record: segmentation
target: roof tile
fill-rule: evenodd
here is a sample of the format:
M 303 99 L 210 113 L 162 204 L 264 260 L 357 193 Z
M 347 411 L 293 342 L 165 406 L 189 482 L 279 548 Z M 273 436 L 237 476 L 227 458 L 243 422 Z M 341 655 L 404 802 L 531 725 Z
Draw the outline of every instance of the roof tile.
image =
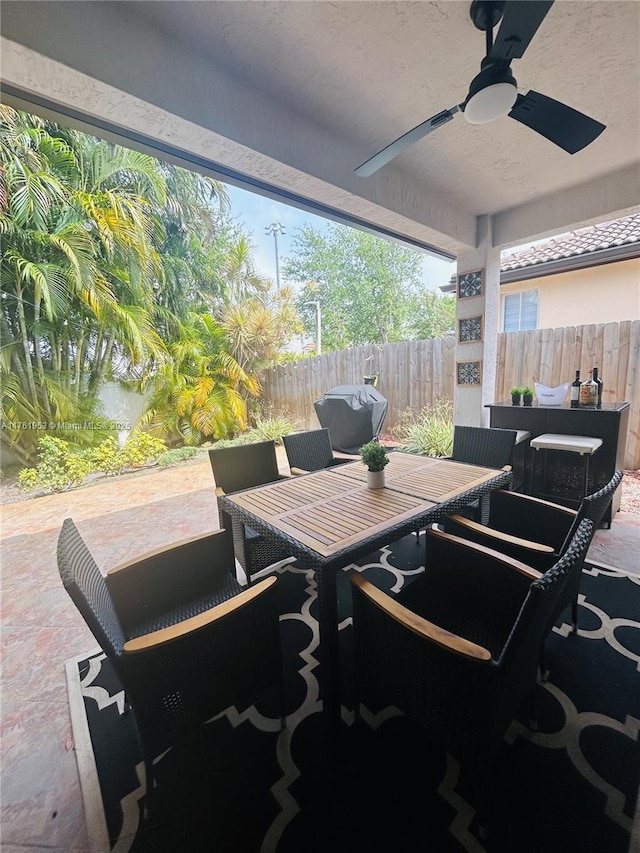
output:
M 501 253 L 501 272 L 508 271 L 601 250 L 630 243 L 640 242 L 640 213 L 576 230 L 523 250 L 515 250 Z

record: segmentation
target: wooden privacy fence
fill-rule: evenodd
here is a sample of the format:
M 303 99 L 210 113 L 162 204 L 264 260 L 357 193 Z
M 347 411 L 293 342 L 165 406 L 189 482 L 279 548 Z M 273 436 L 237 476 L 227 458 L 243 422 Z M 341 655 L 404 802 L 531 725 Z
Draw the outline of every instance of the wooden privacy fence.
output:
M 361 384 L 365 375 L 379 374 L 378 388 L 390 404 L 384 427 L 385 433 L 392 430 L 406 409 L 416 412 L 440 399 L 454 397 L 455 338 L 450 338 L 356 347 L 286 364 L 264 371 L 261 377 L 264 401 L 276 411 L 286 411 L 303 430 L 319 427 L 313 403 L 332 387 L 342 384 Z M 629 401 L 631 405 L 624 468 L 635 470 L 640 468 L 640 320 L 624 322 L 498 334 L 496 400 L 508 400 L 510 387 L 540 382 L 551 387 L 573 380 L 576 369 L 580 369 L 582 379 L 592 367 L 597 366 L 604 383 L 603 402 Z
M 442 398 L 452 398 L 455 360 L 455 339 L 449 338 L 378 345 L 366 345 L 284 364 L 264 371 L 261 378 L 263 390 L 262 399 L 276 411 L 284 411 L 293 418 L 301 429 L 317 428 L 319 424 L 312 404 L 326 392 L 337 385 L 363 384 L 363 376 L 379 374 L 377 388 L 389 402 L 389 410 L 384 426 L 385 432 L 394 427 L 404 409 L 410 409 L 416 412 Z
M 496 400 L 508 400 L 508 390 L 514 386 L 540 382 L 550 387 L 573 381 L 575 370 L 580 370 L 582 379 L 586 378 L 590 369 L 597 366 L 603 382 L 603 402 L 630 402 L 630 412 L 624 466 L 626 470 L 637 470 L 640 466 L 640 321 L 624 321 L 617 323 L 597 324 L 513 333 L 498 334 L 496 383 Z

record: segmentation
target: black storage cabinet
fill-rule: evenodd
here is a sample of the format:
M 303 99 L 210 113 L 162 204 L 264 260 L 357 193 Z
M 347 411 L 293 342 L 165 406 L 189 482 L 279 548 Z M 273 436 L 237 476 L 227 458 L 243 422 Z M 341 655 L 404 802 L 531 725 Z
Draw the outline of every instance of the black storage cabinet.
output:
M 531 407 L 514 406 L 509 402 L 489 404 L 490 416 L 490 426 L 496 428 L 528 430 L 532 439 L 544 433 L 593 436 L 602 439 L 603 444 L 590 459 L 590 493 L 607 484 L 617 469 L 623 470 L 630 406 L 629 402 L 603 404 L 601 409 L 571 409 L 569 403 L 551 407 L 539 406 L 536 400 Z M 558 461 L 565 457 L 564 463 L 581 466 L 579 461 L 566 459 L 575 455 L 549 452 L 548 466 L 564 464 Z M 615 493 L 610 508 L 603 521 L 608 526 L 620 506 L 621 485 Z M 530 492 L 535 495 L 538 484 L 536 476 L 542 465 L 533 466 L 531 457 L 529 461 L 530 481 Z M 575 507 L 575 496 L 569 493 L 552 498 Z M 532 457 L 537 451 L 529 451 Z

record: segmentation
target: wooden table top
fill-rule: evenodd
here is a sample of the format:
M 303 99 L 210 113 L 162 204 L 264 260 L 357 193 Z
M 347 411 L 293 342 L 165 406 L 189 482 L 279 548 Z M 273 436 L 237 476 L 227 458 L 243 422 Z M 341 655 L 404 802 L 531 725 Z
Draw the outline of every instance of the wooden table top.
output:
M 439 503 L 460 495 L 498 476 L 500 471 L 450 461 L 393 453 L 387 466 L 386 487 L 382 489 L 369 489 L 366 485 L 366 467 L 359 461 L 269 484 L 226 496 L 224 500 L 243 509 L 323 556 L 329 557 L 401 523 L 426 514 Z
M 424 457 L 408 453 L 394 452 L 389 455 L 389 462 L 385 468 L 385 481 L 387 488 L 418 496 L 437 503 L 448 500 L 497 476 L 500 471 L 440 458 Z M 366 482 L 367 468 L 360 460 L 334 467 L 332 471 L 341 475 L 355 478 Z

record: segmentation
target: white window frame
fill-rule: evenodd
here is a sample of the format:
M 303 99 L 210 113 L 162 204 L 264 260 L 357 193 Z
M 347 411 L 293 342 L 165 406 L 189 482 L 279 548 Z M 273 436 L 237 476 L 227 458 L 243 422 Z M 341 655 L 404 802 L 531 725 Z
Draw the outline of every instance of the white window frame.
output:
M 503 295 L 502 316 L 502 328 L 504 332 L 513 332 L 529 330 L 534 330 L 538 328 L 539 306 L 539 290 L 535 290 L 521 291 Z M 523 297 L 535 295 L 535 314 L 534 325 L 530 325 L 531 320 L 525 325 L 523 325 Z M 507 328 L 507 307 L 508 301 L 512 302 L 517 300 L 517 310 L 518 314 L 517 323 L 517 328 Z

